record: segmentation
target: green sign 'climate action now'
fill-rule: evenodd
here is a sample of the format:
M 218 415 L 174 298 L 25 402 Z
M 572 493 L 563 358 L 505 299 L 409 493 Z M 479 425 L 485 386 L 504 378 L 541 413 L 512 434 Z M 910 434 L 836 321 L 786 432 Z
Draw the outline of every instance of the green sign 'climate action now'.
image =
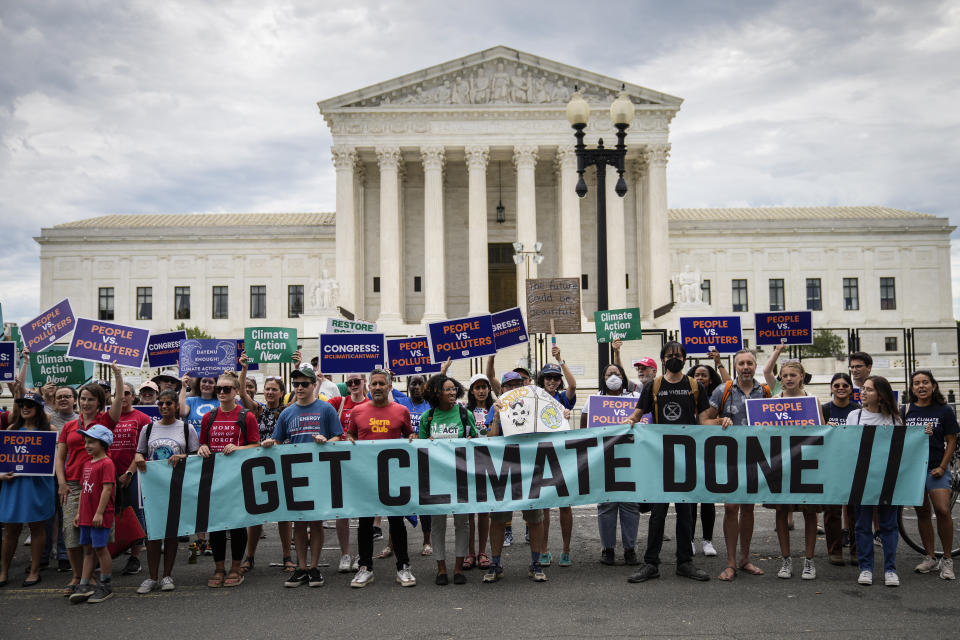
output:
M 245 328 L 244 339 L 244 351 L 252 363 L 280 363 L 293 361 L 293 355 L 297 349 L 297 330 L 293 328 L 269 327 Z
M 624 309 L 607 310 L 594 312 L 594 317 L 596 328 L 597 343 L 608 343 L 617 340 L 640 340 L 642 336 L 639 308 L 628 308 Z
M 92 374 L 92 364 L 88 369 L 83 361 L 78 360 L 68 357 L 66 347 L 51 347 L 40 353 L 31 354 L 30 359 L 31 374 L 34 386 L 39 387 L 51 382 L 59 386 L 74 385 L 81 385 L 87 382 Z

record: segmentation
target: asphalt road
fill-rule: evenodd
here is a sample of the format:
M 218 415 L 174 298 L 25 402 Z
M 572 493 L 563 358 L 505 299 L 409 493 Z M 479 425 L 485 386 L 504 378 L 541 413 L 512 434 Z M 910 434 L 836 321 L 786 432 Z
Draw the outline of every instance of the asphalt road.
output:
M 348 588 L 351 575 L 324 568 L 325 587 L 286 589 L 282 585 L 285 574 L 267 564 L 280 559 L 276 529 L 270 526 L 257 554 L 258 565 L 239 589 L 206 589 L 205 582 L 212 569 L 212 558 L 202 558 L 196 566 L 187 564 L 186 544 L 182 544 L 174 574 L 176 591 L 139 596 L 133 593 L 146 574 L 114 578 L 116 597 L 99 605 L 71 605 L 58 593 L 66 577 L 52 569 L 44 571 L 41 585 L 19 588 L 29 548 L 19 546 L 9 585 L 0 590 L 0 638 L 21 639 L 87 635 L 100 638 L 209 637 L 231 638 L 326 637 L 351 638 L 600 638 L 649 637 L 745 638 L 778 637 L 854 638 L 957 637 L 960 620 L 960 584 L 911 572 L 920 557 L 902 542 L 898 554 L 902 587 L 858 586 L 856 568 L 829 566 L 822 541 L 817 544 L 817 580 L 800 581 L 797 557 L 793 580 L 777 579 L 778 554 L 771 510 L 758 507 L 753 554 L 755 563 L 767 572 L 761 577 L 739 574 L 733 583 L 717 582 L 725 556 L 719 511 L 714 539 L 721 557 L 705 558 L 698 553 L 695 561 L 712 575 L 711 582 L 699 583 L 674 575 L 674 542 L 665 542 L 661 578 L 637 585 L 625 582 L 633 567 L 600 565 L 595 509 L 576 508 L 571 568 L 548 567 L 549 582 L 536 585 L 525 576 L 530 549 L 522 543 L 523 525 L 518 512 L 514 522 L 518 541 L 504 553 L 505 581 L 481 585 L 479 570 L 469 571 L 467 586 L 434 586 L 435 561 L 420 556 L 420 529 L 411 532 L 412 568 L 420 583 L 413 589 L 394 584 L 394 559 L 375 561 L 376 583 L 362 590 Z M 559 526 L 554 509 L 550 546 L 555 559 L 560 549 Z M 802 548 L 802 516 L 797 514 L 798 530 L 793 532 L 794 549 Z M 646 539 L 646 516 L 641 516 L 640 554 Z M 335 564 L 340 554 L 331 547 L 322 559 Z M 327 529 L 327 545 L 335 545 L 335 531 Z

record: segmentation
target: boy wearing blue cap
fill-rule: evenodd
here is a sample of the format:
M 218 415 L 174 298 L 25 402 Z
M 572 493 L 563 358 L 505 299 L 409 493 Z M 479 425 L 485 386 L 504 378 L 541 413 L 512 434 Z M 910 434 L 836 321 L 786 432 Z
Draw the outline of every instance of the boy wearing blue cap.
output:
M 84 436 L 84 448 L 91 458 L 83 466 L 79 510 L 74 523 L 80 530 L 80 542 L 84 550 L 84 559 L 80 583 L 70 598 L 70 603 L 99 603 L 113 596 L 111 584 L 112 560 L 107 547 L 114 518 L 114 487 L 116 475 L 115 466 L 106 453 L 113 442 L 113 434 L 106 426 L 94 425 L 88 429 L 78 431 Z M 95 588 L 89 583 L 98 559 L 101 568 L 100 583 Z

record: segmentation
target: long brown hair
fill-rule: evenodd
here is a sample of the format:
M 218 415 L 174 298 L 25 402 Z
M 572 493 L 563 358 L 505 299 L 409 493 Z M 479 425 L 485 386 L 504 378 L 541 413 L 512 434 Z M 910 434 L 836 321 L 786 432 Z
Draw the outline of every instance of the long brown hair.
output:
M 49 418 L 43 408 L 35 403 L 30 402 L 35 406 L 35 416 L 32 420 L 33 425 L 37 431 L 50 431 L 51 429 Z M 17 430 L 26 425 L 22 412 L 22 405 L 20 413 L 18 411 L 17 419 L 7 426 L 6 430 Z
M 888 415 L 892 417 L 895 424 L 903 424 L 903 421 L 896 405 L 895 397 L 891 386 L 889 382 L 886 378 L 881 376 L 872 375 L 865 379 L 872 382 L 877 393 L 879 413 L 882 415 Z

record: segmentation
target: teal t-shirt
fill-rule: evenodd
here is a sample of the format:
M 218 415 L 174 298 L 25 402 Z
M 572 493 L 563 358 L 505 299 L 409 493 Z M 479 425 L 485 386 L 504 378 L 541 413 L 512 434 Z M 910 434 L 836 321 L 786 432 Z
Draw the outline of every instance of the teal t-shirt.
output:
M 451 409 L 441 410 L 436 408 L 429 410 L 430 416 L 425 412 L 421 417 L 418 438 L 425 439 L 431 437 L 435 439 L 446 438 L 478 437 L 478 433 L 476 428 L 475 419 L 472 412 L 466 410 L 467 425 L 462 424 L 461 418 L 460 405 L 455 404 Z

